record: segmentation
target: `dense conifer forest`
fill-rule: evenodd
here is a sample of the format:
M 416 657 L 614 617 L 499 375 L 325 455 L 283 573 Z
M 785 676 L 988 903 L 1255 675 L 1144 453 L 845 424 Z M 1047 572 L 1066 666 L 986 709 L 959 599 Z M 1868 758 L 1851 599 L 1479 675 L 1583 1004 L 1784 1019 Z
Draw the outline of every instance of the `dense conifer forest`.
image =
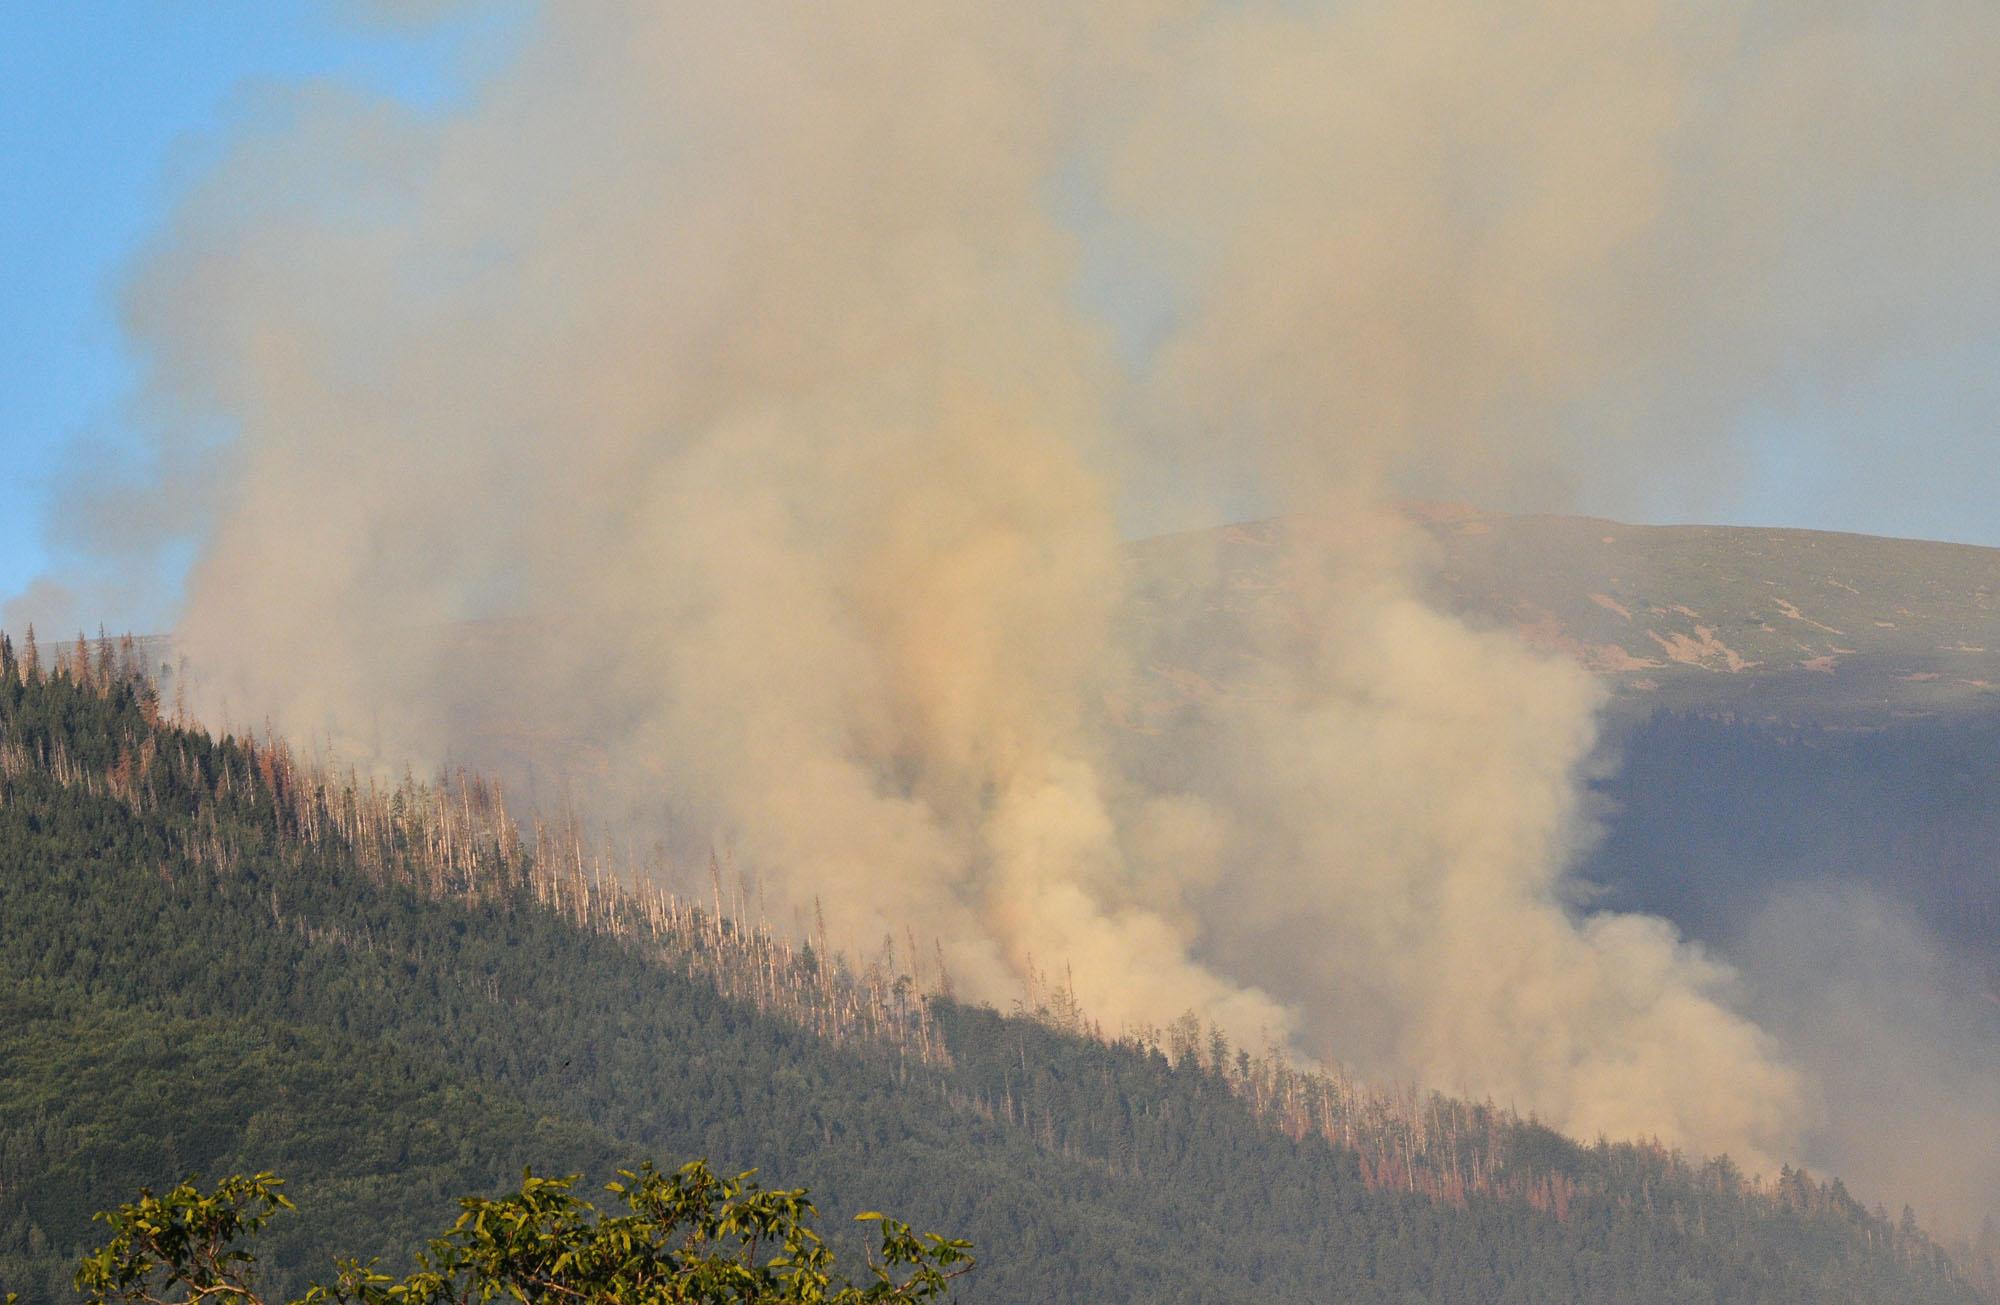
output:
M 263 1247 L 281 1283 L 325 1275 L 333 1253 L 380 1254 L 394 1268 L 452 1213 L 456 1196 L 517 1185 L 523 1166 L 600 1181 L 640 1158 L 758 1170 L 765 1183 L 810 1187 L 821 1210 L 880 1209 L 974 1242 L 981 1266 L 958 1293 L 966 1301 L 1284 1302 L 1968 1303 L 1992 1299 L 1991 1248 L 1948 1257 L 1912 1221 L 1865 1210 L 1838 1184 L 1790 1170 L 1756 1181 L 1730 1165 L 1627 1142 L 1581 1145 L 1486 1105 L 1359 1089 L 1341 1078 L 1299 1073 L 1269 1049 L 1231 1048 L 1192 1023 L 1106 1037 L 1052 980 L 1012 1014 L 962 1005 L 916 938 L 850 959 L 746 925 L 720 872 L 702 905 L 619 885 L 571 823 L 516 825 L 494 789 L 468 776 L 385 788 L 298 764 L 280 741 L 215 739 L 164 710 L 129 648 L 81 641 L 62 656 L 0 644 L 0 1286 L 31 1302 L 69 1300 L 76 1256 L 98 1239 L 90 1214 L 193 1173 L 280 1171 L 313 1219 L 275 1222 Z

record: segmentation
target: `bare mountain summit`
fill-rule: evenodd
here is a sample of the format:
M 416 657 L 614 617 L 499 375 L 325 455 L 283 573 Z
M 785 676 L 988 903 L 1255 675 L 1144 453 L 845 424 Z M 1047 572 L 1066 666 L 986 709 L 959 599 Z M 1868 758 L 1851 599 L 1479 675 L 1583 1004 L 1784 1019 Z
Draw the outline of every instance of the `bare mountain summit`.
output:
M 1411 504 L 1405 509 L 1435 541 L 1435 601 L 1480 625 L 1512 627 L 1535 646 L 1571 657 L 1608 681 L 1617 711 L 1644 713 L 1667 707 L 1862 725 L 2000 706 L 2000 549 L 1804 530 L 1706 526 L 1638 526 L 1592 518 L 1500 515 L 1453 505 Z M 1131 546 L 1135 620 L 1145 635 L 1148 715 L 1229 681 L 1256 622 L 1282 616 L 1292 587 L 1281 559 L 1295 523 L 1282 519 L 1147 540 Z

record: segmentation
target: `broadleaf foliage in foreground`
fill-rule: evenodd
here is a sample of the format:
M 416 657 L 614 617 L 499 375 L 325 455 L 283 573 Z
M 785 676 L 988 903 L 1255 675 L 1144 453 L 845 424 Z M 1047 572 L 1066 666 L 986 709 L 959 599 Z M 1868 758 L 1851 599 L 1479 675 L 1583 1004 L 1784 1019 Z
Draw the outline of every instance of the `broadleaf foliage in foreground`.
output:
M 905 1224 L 872 1212 L 857 1217 L 880 1225 L 881 1245 L 865 1286 L 835 1278 L 835 1256 L 811 1226 L 817 1212 L 803 1189 L 763 1189 L 747 1174 L 725 1179 L 697 1160 L 668 1175 L 646 1164 L 606 1186 L 627 1209 L 608 1214 L 573 1193 L 575 1179 L 524 1175 L 518 1191 L 500 1198 L 463 1197 L 460 1218 L 419 1255 L 417 1269 L 400 1278 L 381 1272 L 374 1261 L 344 1260 L 332 1284 L 311 1286 L 294 1305 L 449 1305 L 504 1297 L 524 1301 L 585 1301 L 608 1305 L 880 1305 L 937 1301 L 975 1264 L 967 1241 L 914 1232 Z M 245 1243 L 281 1212 L 295 1210 L 275 1175 L 230 1176 L 206 1193 L 191 1179 L 158 1196 L 149 1191 L 97 1216 L 112 1229 L 112 1239 L 82 1261 L 75 1282 L 91 1305 L 276 1305 L 258 1284 L 256 1255 Z

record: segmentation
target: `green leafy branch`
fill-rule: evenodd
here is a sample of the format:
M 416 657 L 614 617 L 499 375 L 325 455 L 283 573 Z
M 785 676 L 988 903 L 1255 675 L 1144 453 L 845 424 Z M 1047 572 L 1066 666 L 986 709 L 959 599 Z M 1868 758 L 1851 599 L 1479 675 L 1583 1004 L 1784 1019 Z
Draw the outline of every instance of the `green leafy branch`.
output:
M 811 1226 L 818 1213 L 803 1189 L 762 1189 L 749 1172 L 725 1179 L 697 1160 L 668 1175 L 648 1163 L 607 1185 L 625 1209 L 611 1214 L 574 1194 L 575 1177 L 524 1175 L 519 1191 L 499 1198 L 464 1197 L 458 1220 L 419 1257 L 416 1271 L 400 1279 L 381 1272 L 374 1261 L 343 1260 L 331 1285 L 314 1285 L 296 1305 L 470 1305 L 504 1299 L 525 1302 L 603 1302 L 607 1305 L 868 1305 L 941 1300 L 975 1262 L 968 1242 L 925 1233 L 873 1211 L 857 1217 L 880 1228 L 881 1249 L 868 1260 L 870 1281 L 860 1286 L 836 1278 L 834 1254 Z M 75 1282 L 93 1304 L 174 1305 L 267 1305 L 254 1288 L 255 1256 L 236 1244 L 255 1235 L 277 1211 L 294 1209 L 274 1176 L 230 1177 L 205 1194 L 190 1179 L 160 1197 L 143 1190 L 138 1200 L 99 1215 L 113 1230 L 111 1241 L 81 1262 Z

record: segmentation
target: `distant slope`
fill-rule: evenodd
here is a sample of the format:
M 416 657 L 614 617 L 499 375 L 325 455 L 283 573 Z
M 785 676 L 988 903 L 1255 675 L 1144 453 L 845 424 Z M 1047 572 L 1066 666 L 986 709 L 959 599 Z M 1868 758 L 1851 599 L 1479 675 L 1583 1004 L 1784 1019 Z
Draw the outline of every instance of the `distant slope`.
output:
M 281 1168 L 325 1221 L 277 1238 L 273 1268 L 294 1282 L 336 1248 L 395 1255 L 448 1216 L 447 1193 L 501 1186 L 523 1165 L 604 1172 L 613 1161 L 698 1154 L 815 1188 L 830 1216 L 871 1205 L 974 1238 L 985 1261 L 966 1299 L 1004 1301 L 1670 1302 L 1969 1303 L 1983 1298 L 1917 1230 L 1868 1215 L 1839 1188 L 1792 1176 L 1754 1190 L 1725 1163 L 1689 1164 L 1642 1146 L 1581 1147 L 1471 1107 L 1420 1103 L 1399 1125 L 1416 1165 L 1348 1150 L 1318 1135 L 1298 1076 L 1251 1058 L 1104 1044 L 1030 1020 L 938 1003 L 842 1043 L 809 1030 L 848 1028 L 859 1004 L 890 1012 L 902 995 L 833 982 L 813 999 L 819 959 L 778 963 L 711 918 L 669 951 L 613 926 L 645 903 L 535 865 L 537 849 L 475 818 L 478 794 L 405 791 L 372 799 L 296 769 L 281 748 L 251 749 L 159 723 L 133 688 L 0 678 L 0 1280 L 30 1301 L 62 1300 L 67 1261 L 90 1236 L 89 1210 L 192 1169 Z M 720 989 L 750 978 L 698 958 L 731 947 L 754 962 L 762 992 L 801 994 L 803 1021 Z
M 1693 937 L 1755 969 L 1743 929 L 1787 886 L 1856 885 L 1912 914 L 1982 980 L 2000 1013 L 2000 549 L 1811 531 L 1715 526 L 1637 526 L 1590 518 L 1500 515 L 1463 507 L 1413 503 L 1404 509 L 1432 540 L 1432 601 L 1481 626 L 1505 628 L 1596 673 L 1611 692 L 1597 792 L 1606 836 L 1588 852 L 1581 877 L 1608 890 L 1602 904 L 1664 915 Z M 1130 746 L 1141 763 L 1166 765 L 1202 744 L 1189 707 L 1242 675 L 1258 629 L 1299 610 L 1288 577 L 1288 550 L 1313 523 L 1277 520 L 1145 540 L 1130 546 L 1131 615 L 1143 656 L 1126 714 L 1139 736 Z M 1988 1017 L 1964 1035 L 2000 1046 Z
M 2000 549 L 1797 530 L 1696 526 L 1636 526 L 1589 518 L 1497 515 L 1459 506 L 1411 505 L 1407 510 L 1436 541 L 1435 580 L 1439 602 L 1479 623 L 1513 628 L 1534 645 L 1568 656 L 1603 676 L 1628 714 L 1667 707 L 1860 724 L 2000 707 Z M 1131 546 L 1135 623 L 1154 652 L 1151 693 L 1171 693 L 1176 685 L 1227 679 L 1228 663 L 1244 645 L 1243 622 L 1288 600 L 1281 556 L 1294 524 L 1279 520 L 1143 541 Z
M 1403 509 L 1435 546 L 1420 576 L 1433 602 L 1481 626 L 1512 629 L 1533 646 L 1574 660 L 1604 678 L 1619 724 L 1665 709 L 1863 727 L 2000 710 L 2000 549 L 1814 531 L 1744 527 L 1634 525 L 1587 517 L 1502 515 L 1460 505 L 1409 502 Z M 1252 645 L 1251 626 L 1293 612 L 1288 549 L 1313 523 L 1279 518 L 1156 537 L 1127 544 L 1124 629 L 1137 653 L 1136 678 L 1112 706 L 1119 723 L 1149 730 L 1233 681 Z M 455 753 L 505 777 L 518 790 L 560 793 L 566 781 L 603 775 L 607 745 L 587 721 L 568 731 L 529 727 L 510 716 L 506 693 L 462 709 Z M 462 621 L 445 642 L 492 666 L 495 650 L 520 645 L 528 664 L 582 637 L 556 619 Z M 201 673 L 183 663 L 169 635 L 138 637 L 137 652 L 170 699 L 176 677 Z M 436 643 L 436 629 L 382 632 L 378 655 L 392 662 L 404 641 Z

